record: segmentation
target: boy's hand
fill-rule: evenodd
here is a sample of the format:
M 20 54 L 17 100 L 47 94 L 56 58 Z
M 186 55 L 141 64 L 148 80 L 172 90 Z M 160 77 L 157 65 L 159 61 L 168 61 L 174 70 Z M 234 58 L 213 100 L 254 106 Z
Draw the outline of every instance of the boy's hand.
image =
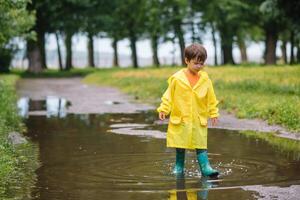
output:
M 160 120 L 164 120 L 166 116 L 164 112 L 160 112 L 159 114 L 159 118 Z
M 212 126 L 216 126 L 218 122 L 218 118 L 216 116 L 215 118 L 211 118 L 211 122 Z

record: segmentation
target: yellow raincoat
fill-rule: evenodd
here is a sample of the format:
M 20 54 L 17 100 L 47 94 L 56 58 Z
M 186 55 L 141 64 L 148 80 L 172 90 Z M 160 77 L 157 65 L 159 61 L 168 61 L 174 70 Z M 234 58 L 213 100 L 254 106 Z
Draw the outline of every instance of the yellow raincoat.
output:
M 170 114 L 170 118 L 167 133 L 167 147 L 171 147 L 191 149 L 207 149 L 207 122 L 208 118 L 218 117 L 219 115 L 217 105 L 219 102 L 216 98 L 213 87 L 213 85 L 206 72 L 201 70 L 198 73 L 200 78 L 193 88 L 191 86 L 185 73 L 183 68 L 172 75 L 168 80 L 168 87 L 161 98 L 162 102 L 157 109 L 157 112 L 163 112 L 167 115 Z

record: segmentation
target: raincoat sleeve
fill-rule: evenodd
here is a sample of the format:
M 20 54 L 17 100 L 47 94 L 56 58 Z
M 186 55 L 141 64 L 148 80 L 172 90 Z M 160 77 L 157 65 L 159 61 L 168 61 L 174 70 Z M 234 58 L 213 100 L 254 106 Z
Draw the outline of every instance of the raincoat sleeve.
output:
M 160 105 L 157 109 L 157 112 L 164 112 L 167 116 L 170 112 L 172 107 L 172 98 L 174 91 L 174 89 L 175 81 L 173 77 L 170 77 L 168 80 L 168 87 L 161 98 L 161 102 L 162 101 Z
M 219 115 L 219 110 L 217 106 L 219 102 L 216 98 L 216 94 L 215 96 L 213 85 L 211 79 L 210 81 L 208 91 L 207 96 L 208 94 L 208 108 L 209 118 L 211 118 L 218 117 Z

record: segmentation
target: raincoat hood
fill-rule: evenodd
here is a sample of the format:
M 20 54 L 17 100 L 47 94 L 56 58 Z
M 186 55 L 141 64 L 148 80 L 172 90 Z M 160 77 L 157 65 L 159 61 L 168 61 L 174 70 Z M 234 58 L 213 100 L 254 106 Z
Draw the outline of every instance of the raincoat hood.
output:
M 173 79 L 176 78 L 178 80 L 179 80 L 188 86 L 191 87 L 189 82 L 186 76 L 184 70 L 186 69 L 184 68 L 181 69 L 168 78 L 168 84 L 170 84 Z M 196 84 L 193 88 L 195 89 L 199 86 L 205 82 L 209 80 L 209 78 L 207 72 L 206 72 L 202 70 L 201 69 L 198 73 L 198 74 L 200 77 L 199 81 Z

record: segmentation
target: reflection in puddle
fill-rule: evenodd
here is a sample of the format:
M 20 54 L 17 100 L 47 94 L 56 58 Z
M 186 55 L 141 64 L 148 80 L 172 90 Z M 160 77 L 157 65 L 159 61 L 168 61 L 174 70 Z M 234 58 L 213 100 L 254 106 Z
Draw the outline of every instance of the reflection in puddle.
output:
M 23 117 L 28 117 L 29 105 L 29 98 L 27 97 L 23 97 L 19 99 L 17 103 L 17 106 L 19 110 L 19 115 L 21 115 Z
M 57 117 L 62 118 L 66 117 L 67 113 L 67 109 L 71 104 L 70 102 L 63 98 L 61 98 L 53 96 L 48 96 L 47 95 L 46 100 L 34 100 L 30 99 L 27 97 L 23 97 L 18 100 L 17 105 L 19 110 L 19 114 L 24 118 L 28 118 L 29 114 L 36 114 L 45 115 L 48 117 Z
M 166 133 L 158 130 L 153 130 L 153 128 L 149 128 L 149 124 L 143 124 L 125 123 L 121 123 L 117 124 L 114 124 L 109 127 L 113 128 L 106 131 L 118 134 L 131 135 L 146 137 L 149 137 L 158 138 L 162 139 L 166 137 Z M 149 129 L 151 130 L 146 130 Z
M 121 104 L 121 102 L 113 101 L 104 101 L 104 104 L 111 105 L 117 104 Z
M 185 184 L 186 180 L 185 180 L 184 176 L 180 177 L 177 177 L 176 180 L 176 189 L 169 190 L 169 200 L 184 200 L 182 199 L 189 200 L 195 200 L 199 199 L 200 200 L 204 200 L 208 199 L 209 188 L 210 189 L 212 189 L 214 187 L 218 187 L 217 183 L 215 183 L 212 181 L 206 178 L 204 178 L 202 177 L 199 182 L 201 183 L 201 188 L 197 189 L 187 189 Z

